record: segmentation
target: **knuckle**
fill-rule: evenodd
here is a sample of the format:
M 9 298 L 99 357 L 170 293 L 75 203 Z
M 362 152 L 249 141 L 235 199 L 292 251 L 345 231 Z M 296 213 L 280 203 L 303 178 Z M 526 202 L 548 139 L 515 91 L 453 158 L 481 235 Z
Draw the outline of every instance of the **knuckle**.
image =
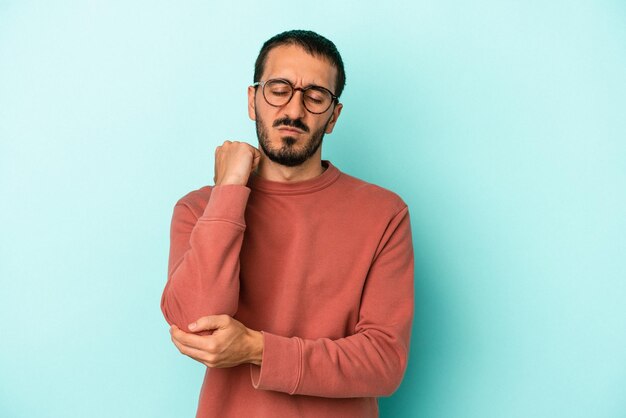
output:
M 214 355 L 207 355 L 205 359 L 206 364 L 210 367 L 215 367 L 215 366 L 217 363 L 217 357 Z
M 185 354 L 184 346 L 182 346 L 178 344 L 175 341 L 174 344 L 180 353 Z
M 218 352 L 218 348 L 216 343 L 212 341 L 211 341 L 207 343 L 205 347 L 206 351 L 211 355 L 212 355 L 217 352 Z

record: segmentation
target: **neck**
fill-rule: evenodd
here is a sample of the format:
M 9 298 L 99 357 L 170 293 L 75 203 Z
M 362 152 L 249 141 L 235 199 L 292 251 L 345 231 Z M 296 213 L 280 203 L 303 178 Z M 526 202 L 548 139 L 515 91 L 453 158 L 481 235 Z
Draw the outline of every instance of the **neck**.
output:
M 317 153 L 301 165 L 294 167 L 289 167 L 278 164 L 272 161 L 262 153 L 260 162 L 255 173 L 262 178 L 272 181 L 281 182 L 295 182 L 302 181 L 314 178 L 318 176 L 324 172 L 324 168 L 321 163 L 321 155 Z

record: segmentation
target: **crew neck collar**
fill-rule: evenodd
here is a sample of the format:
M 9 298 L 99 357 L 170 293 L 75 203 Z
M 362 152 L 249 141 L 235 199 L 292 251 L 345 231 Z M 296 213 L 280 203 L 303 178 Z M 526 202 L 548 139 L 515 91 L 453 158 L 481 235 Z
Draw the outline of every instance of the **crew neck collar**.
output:
M 330 161 L 322 160 L 322 166 L 326 168 L 321 174 L 313 178 L 301 181 L 293 182 L 281 182 L 264 179 L 253 172 L 250 177 L 248 183 L 248 188 L 266 193 L 273 194 L 302 194 L 311 193 L 326 188 L 336 181 L 341 173 Z

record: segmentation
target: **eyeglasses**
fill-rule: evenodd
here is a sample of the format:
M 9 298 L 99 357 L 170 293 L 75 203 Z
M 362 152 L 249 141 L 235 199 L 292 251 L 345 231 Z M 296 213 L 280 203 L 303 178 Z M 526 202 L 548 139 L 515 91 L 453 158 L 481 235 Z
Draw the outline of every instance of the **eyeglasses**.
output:
M 254 82 L 253 87 L 262 86 L 263 96 L 268 104 L 275 107 L 281 107 L 289 103 L 296 91 L 301 91 L 303 104 L 307 111 L 314 114 L 321 114 L 327 111 L 338 98 L 329 90 L 320 86 L 313 85 L 302 88 L 296 88 L 290 81 L 283 79 L 272 79 L 260 82 Z

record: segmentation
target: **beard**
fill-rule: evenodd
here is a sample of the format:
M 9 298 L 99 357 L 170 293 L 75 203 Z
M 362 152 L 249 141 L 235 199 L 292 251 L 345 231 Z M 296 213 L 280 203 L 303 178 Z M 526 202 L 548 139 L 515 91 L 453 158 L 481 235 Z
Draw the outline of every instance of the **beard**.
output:
M 328 122 L 318 130 L 310 134 L 309 139 L 302 139 L 298 140 L 291 136 L 286 136 L 281 138 L 282 144 L 279 148 L 273 147 L 269 138 L 268 128 L 257 113 L 256 116 L 256 128 L 259 143 L 263 151 L 271 161 L 285 166 L 292 167 L 298 166 L 302 164 L 314 155 L 322 144 L 323 139 Z M 296 127 L 307 133 L 311 130 L 299 119 L 293 120 L 287 117 L 281 119 L 277 119 L 272 125 L 273 127 L 284 126 Z M 298 147 L 297 144 L 302 141 L 306 141 L 303 146 Z

